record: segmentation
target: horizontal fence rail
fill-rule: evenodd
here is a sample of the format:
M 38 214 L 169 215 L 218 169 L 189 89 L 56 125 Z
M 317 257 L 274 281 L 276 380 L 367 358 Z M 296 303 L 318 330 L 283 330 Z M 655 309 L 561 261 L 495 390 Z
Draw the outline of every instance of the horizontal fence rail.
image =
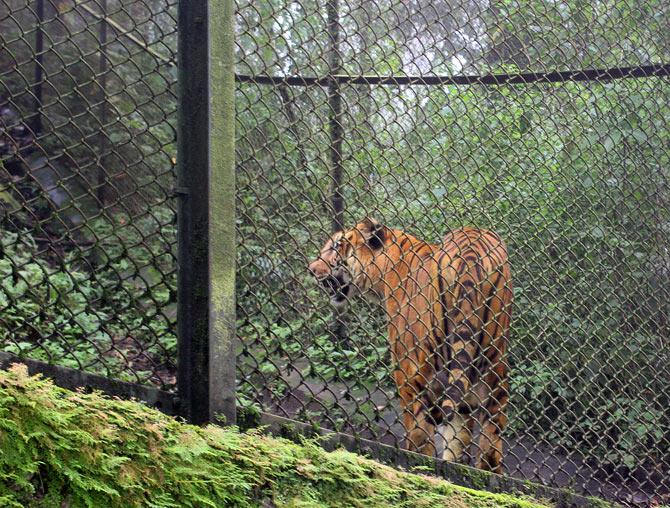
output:
M 572 81 L 605 81 L 621 79 L 670 76 L 670 64 L 602 69 L 589 69 L 573 71 L 505 74 L 438 76 L 431 75 L 425 76 L 384 76 L 366 75 L 362 76 L 336 75 L 318 78 L 314 77 L 288 76 L 236 75 L 236 80 L 242 83 L 251 82 L 259 84 L 302 86 L 327 86 L 334 81 L 341 84 L 372 85 L 467 85 L 472 84 L 495 85 L 503 85 L 540 82 L 553 83 Z

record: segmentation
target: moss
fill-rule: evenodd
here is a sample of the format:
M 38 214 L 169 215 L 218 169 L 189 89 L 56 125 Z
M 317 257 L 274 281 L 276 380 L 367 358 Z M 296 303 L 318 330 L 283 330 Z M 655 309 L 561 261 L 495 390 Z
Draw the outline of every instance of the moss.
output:
M 258 407 L 250 404 L 249 405 L 243 406 L 237 408 L 237 424 L 239 428 L 244 430 L 256 428 L 261 425 L 261 413 Z
M 107 398 L 98 393 L 88 394 L 66 391 L 39 377 L 29 377 L 24 367 L 16 365 L 8 371 L 0 371 L 0 505 L 7 506 L 131 507 L 136 506 L 171 507 L 283 506 L 290 507 L 425 507 L 478 508 L 547 506 L 533 500 L 482 492 L 453 485 L 443 480 L 402 472 L 342 450 L 327 453 L 313 441 L 299 444 L 261 434 L 257 429 L 243 434 L 234 429 L 211 426 L 202 428 L 185 424 L 137 403 Z
M 483 489 L 487 487 L 489 483 L 489 474 L 483 471 L 475 469 L 470 469 L 468 472 L 468 477 L 470 480 L 473 487 L 477 489 Z
M 615 505 L 611 503 L 593 496 L 588 496 L 590 497 L 587 497 L 589 503 L 588 506 L 590 508 L 611 508 L 618 505 Z M 663 508 L 662 506 L 658 508 Z
M 456 472 L 464 481 L 469 483 L 474 489 L 485 489 L 489 485 L 490 473 L 480 470 L 472 468 L 461 466 L 457 464 L 452 465 Z

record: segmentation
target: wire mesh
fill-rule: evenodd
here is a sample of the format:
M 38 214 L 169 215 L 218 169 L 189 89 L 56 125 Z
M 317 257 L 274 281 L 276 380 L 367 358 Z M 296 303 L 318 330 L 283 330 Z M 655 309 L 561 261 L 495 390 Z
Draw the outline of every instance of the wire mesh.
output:
M 415 332 L 422 310 L 434 319 L 435 284 L 466 255 L 465 251 L 427 280 L 418 272 L 406 274 L 382 290 L 382 305 L 355 294 L 343 312 L 329 304 L 333 291 L 344 291 L 343 277 L 355 276 L 373 252 L 366 273 L 373 284 L 374 266 L 383 265 L 389 278 L 400 269 L 399 239 L 365 251 L 359 222 L 372 216 L 390 231 L 409 233 L 446 251 L 446 233 L 468 225 L 495 231 L 508 246 L 514 297 L 510 337 L 502 360 L 509 369 L 509 397 L 502 463 L 506 474 L 637 505 L 660 505 L 670 501 L 670 418 L 668 392 L 668 309 L 670 261 L 668 254 L 668 80 L 661 76 L 614 80 L 622 66 L 660 65 L 669 61 L 668 6 L 662 2 L 558 2 L 400 1 L 254 2 L 238 0 L 237 180 L 238 194 L 238 392 L 240 404 L 405 448 L 407 428 L 399 395 L 409 382 L 393 378 L 402 357 L 395 348 L 397 336 L 409 336 L 417 365 L 439 361 L 429 348 L 436 331 Z M 459 366 L 449 359 L 424 377 L 447 379 L 438 401 L 457 400 L 461 415 L 484 414 L 471 435 L 460 434 L 460 441 L 472 441 L 459 460 L 476 464 L 477 449 L 488 448 L 487 401 L 496 383 L 466 410 L 452 387 L 464 388 L 451 375 Z M 431 78 L 567 71 L 595 70 L 587 81 L 533 82 L 492 86 L 482 84 L 423 86 Z M 422 296 L 403 310 L 389 309 L 389 298 L 400 286 L 407 300 Z M 320 286 L 307 266 L 320 258 L 327 287 Z M 483 374 L 477 353 L 467 368 L 475 380 Z M 342 227 L 350 233 L 334 247 L 326 241 Z M 426 407 L 412 412 L 415 420 L 435 418 Z M 413 387 L 416 401 L 425 395 L 428 379 Z M 443 338 L 454 349 L 459 334 Z M 386 326 L 402 320 L 401 331 Z M 381 75 L 384 85 L 368 85 Z
M 668 117 L 669 8 L 662 0 L 594 2 L 377 1 L 343 0 L 287 2 L 237 0 L 237 195 L 238 233 L 237 324 L 240 341 L 237 372 L 239 404 L 397 446 L 417 449 L 421 434 L 406 442 L 407 428 L 422 418 L 425 432 L 441 418 L 443 435 L 473 414 L 492 416 L 491 394 L 502 386 L 509 394 L 506 423 L 485 418 L 471 430 L 419 450 L 477 464 L 477 452 L 490 446 L 502 430 L 504 473 L 637 505 L 670 503 L 669 308 Z M 175 371 L 176 237 L 174 218 L 176 2 L 166 1 L 0 0 L 0 186 L 1 219 L 0 346 L 6 351 L 127 380 L 173 388 Z M 495 231 L 508 247 L 514 298 L 510 335 L 495 348 L 504 367 L 466 409 L 458 392 L 482 376 L 475 350 L 470 361 L 454 363 L 458 334 L 435 331 L 402 335 L 414 341 L 411 354 L 430 356 L 433 368 L 417 386 L 423 404 L 403 422 L 402 379 L 393 376 L 403 355 L 393 349 L 393 319 L 420 325 L 465 303 L 438 285 L 468 254 L 462 249 L 445 262 L 449 232 L 468 225 Z M 392 260 L 404 232 L 431 243 L 444 264 L 425 280 L 424 267 L 395 285 L 420 297 L 400 312 L 353 294 L 343 310 L 332 306 L 333 289 L 342 293 L 363 252 Z M 385 237 L 374 250 L 364 225 L 323 249 L 334 230 L 353 228 L 363 217 L 375 217 Z M 430 287 L 447 303 L 417 318 Z M 308 265 L 319 258 L 330 272 L 319 285 Z M 456 441 L 472 441 L 462 455 L 453 457 Z M 447 344 L 442 357 L 427 348 Z M 369 244 L 347 259 L 356 242 Z M 431 347 L 429 337 L 445 336 Z
M 1 223 L 0 348 L 18 355 L 135 382 L 155 384 L 168 389 L 175 384 L 176 340 L 174 334 L 176 295 L 176 235 L 173 199 L 175 151 L 176 3 L 163 1 L 129 2 L 114 0 L 85 1 L 5 0 L 0 1 L 0 180 Z

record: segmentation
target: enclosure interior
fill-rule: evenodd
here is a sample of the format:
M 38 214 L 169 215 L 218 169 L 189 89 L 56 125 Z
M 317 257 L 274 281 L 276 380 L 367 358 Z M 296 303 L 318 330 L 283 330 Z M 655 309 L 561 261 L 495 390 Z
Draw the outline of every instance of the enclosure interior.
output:
M 609 80 L 607 72 L 590 81 L 504 85 L 422 85 L 425 77 L 599 69 L 668 61 L 667 9 L 656 3 L 498 2 L 348 2 L 238 3 L 238 73 L 245 78 L 238 85 L 238 312 L 240 403 L 259 405 L 263 410 L 399 446 L 403 437 L 383 309 L 354 297 L 339 325 L 326 293 L 306 268 L 336 228 L 351 228 L 365 216 L 438 244 L 448 230 L 470 225 L 495 230 L 509 246 L 515 298 L 508 354 L 511 394 L 504 460 L 507 474 L 634 502 L 645 502 L 668 489 L 668 292 L 668 78 Z M 319 78 L 330 75 L 359 76 L 357 84 L 330 81 L 268 80 L 264 76 Z M 417 77 L 414 84 L 366 84 L 364 76 Z

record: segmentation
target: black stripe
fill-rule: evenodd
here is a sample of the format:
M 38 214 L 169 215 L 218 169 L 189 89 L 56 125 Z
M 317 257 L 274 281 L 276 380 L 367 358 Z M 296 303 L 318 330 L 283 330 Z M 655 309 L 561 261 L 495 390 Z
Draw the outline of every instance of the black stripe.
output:
M 497 388 L 491 395 L 484 406 L 485 410 L 490 411 L 491 408 L 496 405 L 502 405 L 501 402 L 506 402 L 502 399 L 509 398 L 509 393 L 504 384 L 499 384 Z
M 432 256 L 433 252 L 430 245 L 423 243 L 418 247 L 418 248 L 414 249 L 414 253 L 419 257 L 423 259 L 425 259 L 428 257 Z M 428 252 L 422 254 L 422 251 L 425 251 L 427 248 Z
M 460 368 L 465 371 L 473 362 L 473 358 L 465 347 L 456 353 L 452 362 L 452 369 L 455 367 Z
M 463 379 L 459 378 L 449 385 L 446 395 L 446 399 L 451 401 L 456 408 L 460 406 L 462 400 L 465 394 L 465 385 Z
M 429 338 L 428 343 L 428 350 L 429 354 L 428 356 L 433 358 L 433 366 L 436 372 L 437 371 L 442 368 L 442 356 L 439 350 L 439 338 L 440 324 L 434 312 L 431 312 L 430 315 L 431 329 L 432 337 Z
M 480 257 L 476 252 L 474 249 L 470 248 L 467 249 L 467 254 L 461 254 L 460 259 L 461 259 L 465 262 L 468 263 L 477 262 L 480 258 Z M 467 264 L 465 265 L 468 266 Z
M 477 281 L 481 283 L 485 279 L 483 267 L 483 260 L 482 256 L 478 255 L 477 255 L 473 262 L 474 267 L 477 277 Z
M 449 336 L 448 321 L 448 308 L 446 298 L 446 290 L 444 286 L 444 278 L 442 275 L 442 260 L 448 254 L 444 251 L 440 256 L 437 261 L 437 271 L 439 294 L 440 302 L 442 309 L 442 313 L 443 329 L 445 336 Z
M 491 281 L 490 281 L 493 287 L 495 288 L 496 292 L 502 288 L 498 288 L 498 284 L 503 275 L 502 271 L 499 269 L 495 271 L 496 275 L 496 276 L 495 280 Z
M 482 243 L 487 250 L 488 256 L 492 257 L 490 253 L 501 247 L 502 247 L 502 242 L 498 235 L 494 233 L 489 233 L 499 242 L 495 244 L 491 241 L 487 237 L 488 232 L 481 234 L 477 241 Z
M 448 339 L 449 335 L 448 316 L 448 308 L 446 298 L 446 293 L 444 277 L 442 275 L 442 259 L 448 254 L 443 251 L 437 261 L 437 276 L 438 282 L 439 300 L 442 311 L 441 322 L 441 328 L 444 334 L 444 338 L 441 344 L 438 344 L 437 351 L 439 359 L 439 363 L 436 363 L 436 370 L 438 373 L 451 361 L 451 350 Z
M 436 373 L 428 382 L 426 386 L 426 391 L 424 395 L 424 400 L 428 401 L 428 405 L 437 405 L 442 398 L 449 385 L 449 371 L 443 370 Z
M 462 257 L 464 251 L 471 245 L 471 241 L 468 235 L 463 233 L 458 237 L 453 239 L 452 241 L 455 245 L 458 250 L 459 257 Z
M 456 309 L 455 310 L 462 315 L 465 315 L 463 306 L 467 304 L 470 308 L 469 310 L 476 314 L 476 296 L 477 290 L 474 281 L 469 279 L 458 283 L 459 289 L 458 294 L 455 300 Z M 471 323 L 467 325 L 471 327 Z

